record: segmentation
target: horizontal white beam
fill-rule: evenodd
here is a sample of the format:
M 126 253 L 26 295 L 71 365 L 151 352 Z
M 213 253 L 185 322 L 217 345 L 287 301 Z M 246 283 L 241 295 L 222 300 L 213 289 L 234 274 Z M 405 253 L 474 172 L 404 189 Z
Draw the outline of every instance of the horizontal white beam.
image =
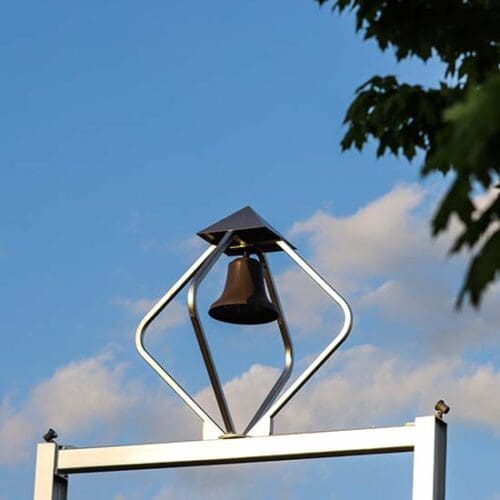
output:
M 281 435 L 262 437 L 250 437 L 171 443 L 71 449 L 60 449 L 57 458 L 57 474 L 63 474 L 124 470 L 238 463 L 312 458 L 402 452 L 410 452 L 414 450 L 416 433 L 413 423 L 406 426 L 297 434 Z

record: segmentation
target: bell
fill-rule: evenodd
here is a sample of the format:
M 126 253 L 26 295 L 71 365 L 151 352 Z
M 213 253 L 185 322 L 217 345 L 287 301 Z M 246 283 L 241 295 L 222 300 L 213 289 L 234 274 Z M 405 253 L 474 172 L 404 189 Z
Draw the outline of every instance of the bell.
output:
M 209 310 L 209 315 L 213 318 L 223 322 L 238 324 L 261 324 L 273 321 L 278 318 L 278 312 L 267 296 L 263 278 L 262 265 L 258 260 L 244 256 L 232 261 L 228 267 L 228 273 L 224 290 L 220 298 L 212 304 Z

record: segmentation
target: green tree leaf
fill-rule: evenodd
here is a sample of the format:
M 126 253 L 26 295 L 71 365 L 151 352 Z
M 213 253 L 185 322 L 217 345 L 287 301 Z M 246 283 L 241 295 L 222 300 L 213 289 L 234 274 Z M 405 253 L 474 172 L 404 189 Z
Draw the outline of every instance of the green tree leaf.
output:
M 446 230 L 452 217 L 457 217 L 462 222 L 462 229 L 450 250 L 452 254 L 465 248 L 474 253 L 456 303 L 461 304 L 467 295 L 474 306 L 478 306 L 487 285 L 497 278 L 500 262 L 499 235 L 500 203 L 497 195 L 488 207 L 478 214 L 473 198 L 480 186 L 484 192 L 492 190 L 500 175 L 500 2 L 496 0 L 441 0 L 435 3 L 424 0 L 401 0 L 390 2 L 383 0 L 316 0 L 320 5 L 331 3 L 332 9 L 341 13 L 349 9 L 356 15 L 356 30 L 363 32 L 364 39 L 374 39 L 381 50 L 392 49 L 397 60 L 417 57 L 424 61 L 435 55 L 444 65 L 444 77 L 454 77 L 455 84 L 441 82 L 433 89 L 398 81 L 394 75 L 376 75 L 356 89 L 354 98 L 346 113 L 344 121 L 347 130 L 341 142 L 342 150 L 353 148 L 360 150 L 371 140 L 375 140 L 377 157 L 389 153 L 412 160 L 419 152 L 423 152 L 424 162 L 420 173 L 425 176 L 435 173 L 450 174 L 452 180 L 448 191 L 440 202 L 431 223 L 434 236 Z

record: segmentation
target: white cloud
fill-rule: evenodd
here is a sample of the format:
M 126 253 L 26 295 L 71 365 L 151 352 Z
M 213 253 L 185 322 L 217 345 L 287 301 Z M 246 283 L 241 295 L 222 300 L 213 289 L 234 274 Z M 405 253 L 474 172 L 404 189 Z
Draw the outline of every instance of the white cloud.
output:
M 425 192 L 417 186 L 398 186 L 384 196 L 366 205 L 353 214 L 343 217 L 336 217 L 321 211 L 304 221 L 295 223 L 289 233 L 291 238 L 303 238 L 308 250 L 307 260 L 345 297 L 355 297 L 371 290 L 373 280 L 379 281 L 386 276 L 408 276 L 416 266 L 421 268 L 440 255 L 441 251 L 431 245 L 426 221 L 416 213 L 425 199 Z M 330 299 L 297 268 L 289 268 L 277 278 L 279 289 L 282 294 L 290 324 L 301 332 L 313 333 L 326 327 L 325 316 L 332 308 Z
M 298 333 L 303 336 L 325 329 L 326 325 L 326 317 L 327 313 L 332 306 L 331 299 L 307 276 L 300 269 L 294 268 L 289 268 L 278 276 L 276 280 L 278 291 L 282 300 L 284 313 L 288 323 L 293 329 L 297 329 Z
M 417 415 L 433 414 L 436 400 L 443 398 L 451 407 L 450 420 L 483 426 L 500 433 L 500 399 L 496 397 L 500 386 L 500 371 L 491 364 L 471 363 L 459 357 L 435 359 L 424 362 L 410 362 L 399 354 L 369 345 L 362 345 L 339 352 L 297 396 L 277 418 L 278 432 L 292 432 L 345 427 L 380 425 L 402 417 L 412 419 Z M 248 417 L 257 406 L 277 375 L 277 369 L 254 364 L 247 372 L 225 384 L 225 391 L 230 405 L 235 408 L 236 421 L 240 426 L 248 421 Z M 205 404 L 207 388 L 196 396 Z
M 410 281 L 402 279 L 389 280 L 360 297 L 357 303 L 359 309 L 372 308 L 381 314 L 389 330 L 396 325 L 405 328 L 405 335 L 408 340 L 412 331 L 419 337 L 421 343 L 427 347 L 426 355 L 441 355 L 445 353 L 460 353 L 468 346 L 476 346 L 483 349 L 499 342 L 500 310 L 498 306 L 500 295 L 498 286 L 490 288 L 484 298 L 480 310 L 475 310 L 466 305 L 459 311 L 455 310 L 455 290 L 450 292 L 450 287 L 446 285 L 444 277 L 437 273 L 435 278 L 431 283 L 417 279 Z
M 491 365 L 473 364 L 461 358 L 446 358 L 419 363 L 412 363 L 399 355 L 366 345 L 349 349 L 338 356 L 336 370 L 323 375 L 307 390 L 297 396 L 297 401 L 292 401 L 288 410 L 283 415 L 282 427 L 286 430 L 311 430 L 321 428 L 327 429 L 343 427 L 379 425 L 393 421 L 400 416 L 413 419 L 415 415 L 432 414 L 435 402 L 442 397 L 451 407 L 450 420 L 483 426 L 500 433 L 500 401 L 496 396 L 500 382 L 500 372 Z
M 306 221 L 295 223 L 290 232 L 291 237 L 307 235 L 312 252 L 312 259 L 321 271 L 331 277 L 349 279 L 347 284 L 357 289 L 359 285 L 355 281 L 391 272 L 395 269 L 404 270 L 410 265 L 436 257 L 438 251 L 429 244 L 429 232 L 424 219 L 415 213 L 424 200 L 425 192 L 415 185 L 396 186 L 391 192 L 361 208 L 352 215 L 344 217 L 336 217 L 323 212 L 318 212 Z
M 500 371 L 491 364 L 471 363 L 461 357 L 445 357 L 424 362 L 410 361 L 399 354 L 369 345 L 363 345 L 339 351 L 297 396 L 289 404 L 277 419 L 277 432 L 295 432 L 346 427 L 380 425 L 387 423 L 397 423 L 398 418 L 412 419 L 417 415 L 432 414 L 435 402 L 442 397 L 451 407 L 450 420 L 481 426 L 500 433 L 500 400 L 496 397 L 500 383 Z M 277 368 L 254 364 L 249 370 L 224 384 L 224 390 L 238 430 L 244 428 L 278 375 Z M 198 439 L 200 431 L 199 421 L 173 404 L 171 398 L 166 398 L 160 403 L 158 395 L 151 393 L 139 401 L 144 417 L 145 427 L 150 429 L 149 439 L 171 439 L 179 437 L 178 431 L 172 435 L 173 430 L 183 428 L 184 438 L 190 437 Z M 218 415 L 210 388 L 206 388 L 195 395 L 195 399 L 214 416 Z M 171 430 L 168 436 L 165 432 L 166 427 Z M 159 421 L 154 425 L 155 417 Z
M 278 431 L 291 432 L 364 425 L 377 425 L 391 420 L 403 414 L 412 417 L 417 413 L 432 414 L 434 402 L 443 397 L 452 407 L 451 418 L 500 431 L 500 401 L 496 396 L 500 381 L 500 372 L 490 364 L 470 364 L 460 358 L 429 361 L 425 363 L 410 363 L 399 355 L 366 345 L 348 349 L 338 354 L 289 405 L 277 419 Z M 68 364 L 55 372 L 51 378 L 36 385 L 20 408 L 14 409 L 5 398 L 1 407 L 2 421 L 0 432 L 3 444 L 2 463 L 12 463 L 26 458 L 29 446 L 50 426 L 56 428 L 65 439 L 77 436 L 95 426 L 124 424 L 140 430 L 139 439 L 148 441 L 199 438 L 200 422 L 162 388 L 160 394 L 136 383 L 127 382 L 123 365 L 110 366 L 117 362 L 109 355 L 101 355 L 94 358 Z M 238 428 L 242 429 L 258 406 L 278 374 L 278 369 L 254 364 L 248 371 L 226 383 L 224 388 Z M 214 416 L 216 411 L 210 391 L 207 387 L 194 396 Z
M 427 356 L 446 352 L 460 353 L 469 344 L 485 346 L 499 341 L 498 328 L 500 322 L 499 285 L 490 287 L 479 312 L 466 306 L 457 314 L 454 305 L 466 264 L 463 255 L 451 260 L 447 256 L 451 234 L 437 240 L 431 238 L 429 225 L 428 196 L 423 189 L 415 185 L 398 186 L 382 197 L 366 205 L 353 214 L 341 218 L 320 211 L 304 221 L 294 224 L 290 232 L 291 237 L 304 238 L 308 260 L 353 306 L 356 320 L 363 320 L 367 313 L 376 314 L 386 325 L 385 341 L 392 337 L 400 343 L 403 337 L 409 345 L 420 343 Z M 320 331 L 336 329 L 335 316 L 327 315 L 335 310 L 329 300 L 299 269 L 289 268 L 277 278 L 290 326 L 302 334 L 315 335 Z M 484 206 L 486 200 L 480 199 L 477 206 Z M 451 232 L 455 235 L 458 227 L 456 223 Z
M 476 422 L 484 427 L 488 427 L 495 430 L 497 433 L 500 432 L 500 398 L 498 398 L 498 393 L 500 386 L 500 372 L 491 364 L 488 365 L 471 367 L 468 373 L 461 376 L 456 380 L 449 381 L 448 389 L 450 394 L 450 401 L 454 401 L 457 408 L 457 415 L 461 420 L 469 422 Z
M 102 424 L 106 424 L 115 427 L 119 424 L 123 415 L 136 404 L 137 398 L 132 386 L 124 381 L 124 365 L 116 362 L 111 354 L 103 354 L 96 357 L 70 363 L 57 370 L 52 377 L 37 384 L 31 391 L 24 402 L 15 409 L 5 397 L 0 408 L 0 438 L 2 445 L 0 452 L 0 463 L 11 464 L 24 460 L 31 455 L 35 439 L 39 440 L 49 427 L 53 427 L 67 439 Z

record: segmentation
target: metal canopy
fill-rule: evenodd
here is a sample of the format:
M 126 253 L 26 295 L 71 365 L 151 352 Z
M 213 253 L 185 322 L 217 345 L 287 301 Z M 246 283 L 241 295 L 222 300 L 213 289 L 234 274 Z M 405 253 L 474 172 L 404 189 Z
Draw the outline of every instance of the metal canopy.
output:
M 243 254 L 245 249 L 256 247 L 264 252 L 273 252 L 283 250 L 275 243 L 278 241 L 284 241 L 294 248 L 283 236 L 249 206 L 247 206 L 222 219 L 197 233 L 203 239 L 212 244 L 218 244 L 222 238 L 227 232 L 232 231 L 234 235 L 234 240 L 231 244 L 224 252 L 228 255 L 236 255 Z

